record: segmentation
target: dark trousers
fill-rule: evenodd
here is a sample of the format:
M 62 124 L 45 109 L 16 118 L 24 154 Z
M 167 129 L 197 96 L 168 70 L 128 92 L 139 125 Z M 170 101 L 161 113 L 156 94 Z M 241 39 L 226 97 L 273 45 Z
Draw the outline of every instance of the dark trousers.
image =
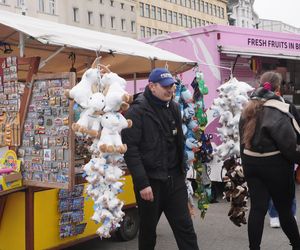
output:
M 178 248 L 181 250 L 198 250 L 197 239 L 194 229 L 193 224 L 188 208 L 187 190 L 183 176 L 178 176 L 176 177 L 169 177 L 167 181 L 162 181 L 150 179 L 150 183 L 154 196 L 154 201 L 152 202 L 143 200 L 140 196 L 139 192 L 136 191 L 136 196 L 138 205 L 140 220 L 139 241 L 139 250 L 152 250 L 155 248 L 156 240 L 156 227 L 163 211 L 171 227 L 177 243 Z
M 249 188 L 251 205 L 249 215 L 248 228 L 249 246 L 251 250 L 259 250 L 263 233 L 264 221 L 265 216 L 268 210 L 269 201 L 271 197 L 278 212 L 281 226 L 282 229 L 290 241 L 291 245 L 297 250 L 300 245 L 300 239 L 297 224 L 291 209 L 293 200 L 295 196 L 295 187 L 293 175 L 294 171 L 292 166 L 279 156 L 275 164 L 265 164 L 262 160 L 260 164 L 246 164 L 243 162 L 246 180 Z

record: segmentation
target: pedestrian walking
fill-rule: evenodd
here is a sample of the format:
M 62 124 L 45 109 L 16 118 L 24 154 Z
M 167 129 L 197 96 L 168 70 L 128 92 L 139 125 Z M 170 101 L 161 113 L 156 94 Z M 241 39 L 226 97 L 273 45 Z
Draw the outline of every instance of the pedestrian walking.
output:
M 139 250 L 154 250 L 156 242 L 156 227 L 163 211 L 171 227 L 175 237 L 179 250 L 198 250 L 197 238 L 195 233 L 191 216 L 188 207 L 188 196 L 185 181 L 185 166 L 183 146 L 184 142 L 181 124 L 181 118 L 179 107 L 172 100 L 175 88 L 174 87 L 175 80 L 167 69 L 163 68 L 154 68 L 149 76 L 149 83 L 146 87 L 145 92 L 137 95 L 134 101 L 125 115 L 126 119 L 131 119 L 133 123 L 132 128 L 122 130 L 122 141 L 127 144 L 128 149 L 124 157 L 128 168 L 133 178 L 134 188 L 139 211 L 140 221 L 139 239 L 138 240 Z
M 288 238 L 294 250 L 300 250 L 300 237 L 296 221 L 292 213 L 292 203 L 295 196 L 295 188 L 293 172 L 293 163 L 300 163 L 300 152 L 296 150 L 297 140 L 297 135 L 300 131 L 299 127 L 294 117 L 290 112 L 290 105 L 284 102 L 282 98 L 276 93 L 280 91 L 281 75 L 274 72 L 266 72 L 260 77 L 261 85 L 251 96 L 250 100 L 244 109 L 241 116 L 240 125 L 241 156 L 246 180 L 248 184 L 250 195 L 250 208 L 248 226 L 249 248 L 252 250 L 259 250 L 263 233 L 264 219 L 267 212 L 270 196 L 278 213 L 280 222 L 282 229 Z

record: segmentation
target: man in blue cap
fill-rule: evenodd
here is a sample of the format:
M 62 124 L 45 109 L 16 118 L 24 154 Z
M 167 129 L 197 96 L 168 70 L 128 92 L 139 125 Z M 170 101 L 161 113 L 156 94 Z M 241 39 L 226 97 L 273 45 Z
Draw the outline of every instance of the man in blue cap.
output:
M 128 149 L 125 155 L 125 161 L 133 179 L 136 198 L 138 206 L 140 219 L 139 242 L 139 250 L 154 250 L 156 242 L 156 227 L 163 211 L 172 229 L 179 249 L 182 250 L 198 250 L 197 239 L 188 207 L 187 189 L 185 183 L 185 178 L 184 153 L 183 149 L 184 141 L 181 124 L 181 117 L 179 108 L 172 100 L 175 88 L 175 81 L 170 72 L 164 68 L 154 68 L 149 76 L 149 83 L 146 87 L 145 92 L 138 94 L 125 116 L 133 121 L 133 127 L 122 130 L 122 137 L 123 143 L 127 144 Z

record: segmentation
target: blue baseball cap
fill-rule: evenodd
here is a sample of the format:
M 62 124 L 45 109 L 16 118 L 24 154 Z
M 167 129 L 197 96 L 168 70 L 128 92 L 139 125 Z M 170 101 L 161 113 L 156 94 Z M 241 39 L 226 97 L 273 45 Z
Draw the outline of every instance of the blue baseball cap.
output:
M 149 82 L 155 83 L 159 83 L 160 85 L 166 87 L 164 86 L 169 86 L 175 83 L 175 79 L 174 79 L 169 71 L 165 68 L 156 68 L 152 70 L 149 76 Z

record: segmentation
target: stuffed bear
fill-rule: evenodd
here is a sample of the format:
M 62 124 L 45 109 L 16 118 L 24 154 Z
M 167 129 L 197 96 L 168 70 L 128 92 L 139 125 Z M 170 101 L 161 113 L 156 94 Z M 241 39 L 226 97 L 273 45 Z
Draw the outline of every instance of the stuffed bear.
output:
M 88 98 L 87 107 L 80 115 L 80 118 L 76 123 L 72 124 L 72 127 L 73 131 L 77 132 L 78 135 L 87 134 L 90 136 L 95 137 L 99 136 L 100 130 L 100 120 L 101 116 L 99 114 L 95 114 L 95 112 L 102 112 L 102 111 L 105 106 L 105 98 L 103 94 L 98 92 L 93 94 Z
M 91 68 L 86 71 L 85 72 L 82 77 L 80 82 L 74 86 L 71 90 L 67 90 L 66 89 L 65 94 L 68 98 L 72 99 L 82 107 L 85 108 L 89 107 L 88 106 L 88 99 L 93 93 L 94 92 L 98 91 L 100 82 L 100 71 L 96 68 Z

